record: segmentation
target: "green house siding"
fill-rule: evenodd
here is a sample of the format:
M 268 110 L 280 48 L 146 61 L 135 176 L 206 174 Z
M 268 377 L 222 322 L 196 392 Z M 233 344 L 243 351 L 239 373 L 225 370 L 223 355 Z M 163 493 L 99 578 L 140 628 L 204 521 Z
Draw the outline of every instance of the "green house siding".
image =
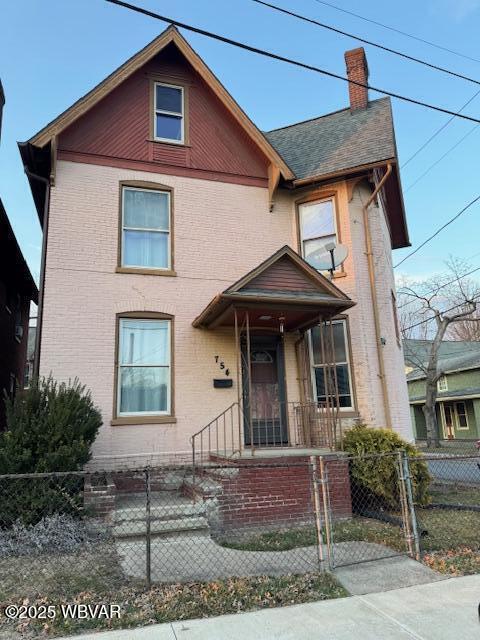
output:
M 453 433 L 455 438 L 480 438 L 480 398 L 464 399 L 461 392 L 464 391 L 466 396 L 480 388 L 480 369 L 473 369 L 447 374 L 447 391 L 442 394 L 446 397 L 451 397 L 446 402 L 453 405 L 458 402 L 465 402 L 468 420 L 468 429 L 459 428 L 455 421 Z M 425 380 L 408 381 L 409 398 L 413 401 L 417 400 L 416 404 L 411 404 L 411 412 L 416 438 L 423 440 L 426 436 L 426 428 L 424 415 L 422 409 L 422 403 L 418 401 L 425 396 Z M 443 400 L 437 400 L 436 413 L 441 437 L 447 437 L 444 432 L 442 414 L 440 407 Z

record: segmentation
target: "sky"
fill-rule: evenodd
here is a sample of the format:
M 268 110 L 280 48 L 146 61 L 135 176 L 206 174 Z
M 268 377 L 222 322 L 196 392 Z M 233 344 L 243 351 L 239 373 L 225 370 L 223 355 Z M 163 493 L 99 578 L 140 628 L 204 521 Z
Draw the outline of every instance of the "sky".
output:
M 167 24 L 100 0 L 18 0 L 3 3 L 0 27 L 0 74 L 6 96 L 0 152 L 0 194 L 20 245 L 34 277 L 38 280 L 40 259 L 41 231 L 16 144 L 29 138 L 162 31 Z M 387 3 L 382 0 L 331 0 L 337 5 L 479 60 L 473 61 L 427 45 L 321 4 L 318 0 L 270 0 L 275 4 L 480 80 L 480 52 L 477 45 L 480 22 L 480 0 L 405 0 L 401 3 Z M 343 108 L 349 103 L 346 83 L 260 57 L 186 31 L 187 39 L 260 129 L 269 130 Z M 359 45 L 357 41 L 284 16 L 248 0 L 137 0 L 137 4 L 170 17 L 344 75 L 344 52 Z M 480 126 L 457 118 L 401 171 L 412 249 L 480 193 L 478 150 L 480 139 Z M 479 85 L 431 70 L 365 44 L 372 85 L 456 111 L 480 89 Z M 472 268 L 480 265 L 480 203 L 476 204 L 456 222 L 396 270 L 397 275 L 421 280 L 445 269 L 444 261 L 451 255 L 466 259 Z M 393 108 L 400 167 L 450 117 L 446 115 L 393 99 Z M 480 93 L 464 112 L 480 119 Z M 413 186 L 415 181 L 457 143 L 456 147 Z M 394 264 L 400 261 L 411 249 L 395 250 Z M 381 96 L 371 92 L 371 99 Z

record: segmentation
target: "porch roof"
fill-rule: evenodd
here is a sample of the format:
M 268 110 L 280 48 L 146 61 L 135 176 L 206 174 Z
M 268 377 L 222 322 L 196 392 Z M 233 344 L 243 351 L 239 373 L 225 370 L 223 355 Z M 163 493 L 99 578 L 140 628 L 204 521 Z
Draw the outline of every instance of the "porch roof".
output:
M 353 306 L 354 302 L 329 280 L 319 273 L 288 246 L 284 246 L 257 267 L 215 297 L 192 323 L 195 328 L 215 328 L 221 326 L 235 326 L 235 311 L 248 312 L 250 328 L 278 330 L 281 320 L 286 332 L 309 329 L 319 323 L 319 318 L 328 319 Z

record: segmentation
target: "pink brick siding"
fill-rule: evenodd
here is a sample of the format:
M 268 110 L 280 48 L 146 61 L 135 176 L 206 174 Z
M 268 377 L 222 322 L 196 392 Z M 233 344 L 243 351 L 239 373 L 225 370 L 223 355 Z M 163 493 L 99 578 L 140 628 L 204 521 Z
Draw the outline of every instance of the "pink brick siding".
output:
M 274 211 L 269 213 L 267 192 L 264 188 L 62 161 L 58 162 L 56 186 L 52 189 L 45 287 L 45 303 L 40 372 L 64 380 L 77 376 L 90 388 L 105 420 L 93 452 L 101 467 L 114 457 L 132 461 L 133 466 L 154 455 L 189 459 L 190 436 L 237 399 L 237 388 L 233 332 L 229 330 L 202 331 L 191 326 L 192 321 L 213 297 L 285 244 L 297 247 L 294 200 L 290 193 L 277 192 Z M 159 311 L 175 316 L 175 419 L 172 424 L 111 426 L 114 390 L 115 315 L 122 311 Z M 175 266 L 177 277 L 115 273 L 117 254 L 119 181 L 136 179 L 160 182 L 174 188 L 175 210 Z M 337 183 L 342 243 L 349 245 L 350 253 L 345 263 L 345 276 L 335 283 L 358 303 L 349 313 L 359 418 L 377 427 L 384 424 L 381 390 L 377 374 L 376 351 L 361 219 L 362 186 L 349 204 L 345 183 Z M 395 341 L 390 299 L 393 276 L 383 214 L 372 207 L 371 215 L 382 308 L 382 321 L 387 343 L 385 348 L 392 415 L 395 427 L 406 437 L 412 437 L 401 351 Z M 288 401 L 299 400 L 298 374 L 294 348 L 295 336 L 288 336 L 286 344 L 286 370 Z M 214 356 L 219 355 L 230 369 L 235 382 L 233 389 L 213 389 L 212 379 L 220 374 Z

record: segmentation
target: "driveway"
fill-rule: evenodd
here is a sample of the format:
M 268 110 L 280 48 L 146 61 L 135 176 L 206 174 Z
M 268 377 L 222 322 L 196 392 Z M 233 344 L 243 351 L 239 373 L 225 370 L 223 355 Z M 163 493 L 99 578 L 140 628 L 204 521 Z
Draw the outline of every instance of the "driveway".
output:
M 426 461 L 431 475 L 436 479 L 445 481 L 458 482 L 475 485 L 480 485 L 480 456 L 473 458 L 451 457 L 443 457 L 440 455 L 437 457 L 427 457 Z
M 139 629 L 75 636 L 75 640 L 226 640 L 297 640 L 301 638 L 324 640 L 450 640 L 457 638 L 464 640 L 478 640 L 480 636 L 480 625 L 477 608 L 480 597 L 480 575 L 459 578 L 452 578 L 438 582 L 378 593 L 241 614 L 151 626 Z

